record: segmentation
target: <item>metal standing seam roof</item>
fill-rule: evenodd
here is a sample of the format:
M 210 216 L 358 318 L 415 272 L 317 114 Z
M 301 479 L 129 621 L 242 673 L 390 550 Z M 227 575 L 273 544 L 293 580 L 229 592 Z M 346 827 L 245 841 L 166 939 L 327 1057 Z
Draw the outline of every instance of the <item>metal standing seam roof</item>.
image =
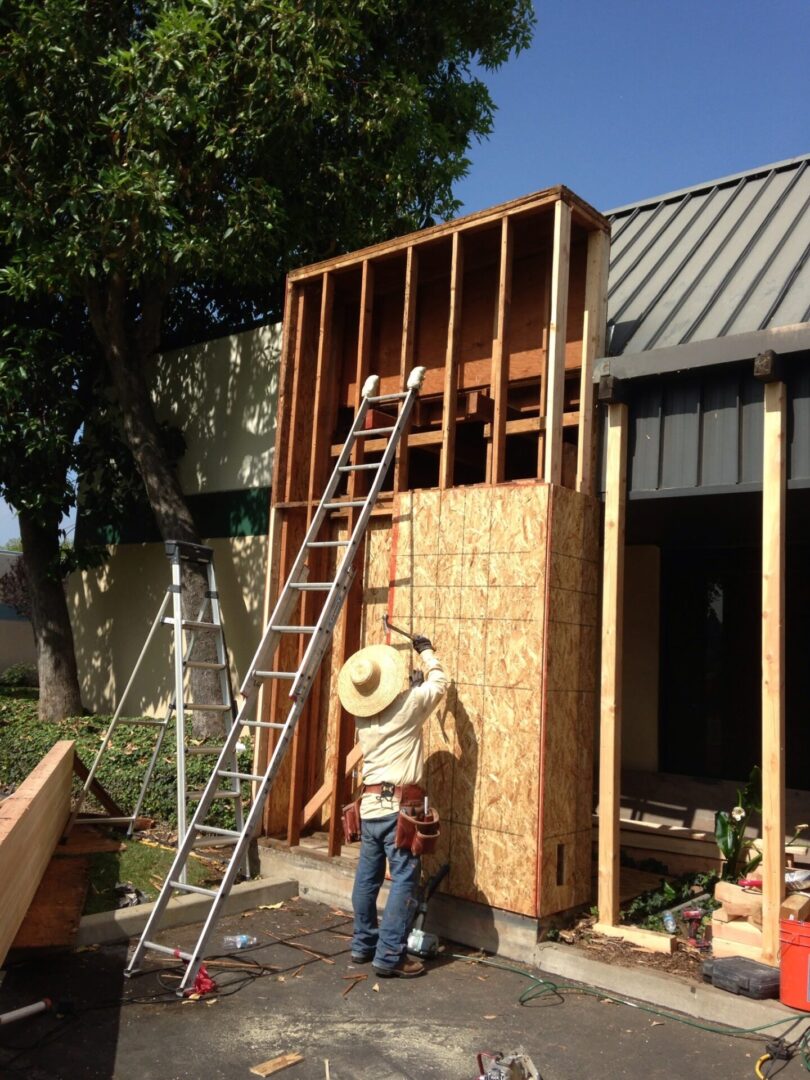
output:
M 608 295 L 608 356 L 640 352 L 810 322 L 810 154 L 608 211 L 612 229 Z

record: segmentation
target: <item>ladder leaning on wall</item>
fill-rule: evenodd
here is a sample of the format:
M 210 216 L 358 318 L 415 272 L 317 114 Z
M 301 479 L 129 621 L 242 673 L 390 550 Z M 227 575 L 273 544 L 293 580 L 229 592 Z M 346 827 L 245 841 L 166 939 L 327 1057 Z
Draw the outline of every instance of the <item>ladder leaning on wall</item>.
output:
M 174 722 L 176 737 L 176 773 L 178 846 L 186 835 L 188 802 L 201 798 L 203 791 L 189 791 L 186 770 L 186 756 L 221 754 L 225 746 L 203 742 L 198 745 L 187 740 L 186 714 L 198 711 L 218 713 L 223 717 L 226 744 L 236 715 L 228 665 L 228 660 L 215 573 L 212 548 L 187 542 L 167 541 L 164 550 L 171 563 L 171 580 L 111 721 L 105 732 L 65 831 L 66 835 L 76 824 L 106 824 L 127 827 L 127 835 L 131 836 L 136 826 L 167 733 Z M 116 732 L 131 726 L 148 726 L 154 728 L 156 737 L 132 813 L 121 816 L 80 816 L 85 800 L 93 790 L 99 768 Z M 124 705 L 150 646 L 161 626 L 170 626 L 173 631 L 174 653 L 174 692 L 162 718 L 122 716 Z M 189 619 L 183 617 L 183 566 L 196 568 L 206 579 L 206 589 L 195 618 Z M 218 673 L 220 701 L 212 702 L 193 701 L 188 676 L 199 669 Z M 221 789 L 219 796 L 233 800 L 238 828 L 242 826 L 241 788 L 234 780 Z M 193 659 L 195 644 L 202 635 L 210 636 L 217 659 Z M 230 762 L 231 772 L 237 769 L 237 740 L 233 740 Z M 171 604 L 172 615 L 166 615 Z
M 207 946 L 259 820 L 264 801 L 279 770 L 324 655 L 331 642 L 332 633 L 355 574 L 353 563 L 375 504 L 408 422 L 426 371 L 419 366 L 411 372 L 404 392 L 379 396 L 379 376 L 369 377 L 363 387 L 360 406 L 322 497 L 275 606 L 241 688 L 243 702 L 140 939 L 124 974 L 134 974 L 147 950 L 185 959 L 187 966 L 176 993 L 183 995 L 193 985 Z M 154 941 L 174 891 L 201 894 L 212 901 L 197 942 L 190 953 Z M 195 842 L 204 837 L 229 840 L 234 848 L 219 889 L 209 889 L 186 884 L 182 877 Z M 263 776 L 239 772 L 228 765 L 242 727 L 277 730 L 280 734 Z M 257 784 L 251 809 L 241 827 L 226 830 L 206 823 L 222 784 L 225 779 Z M 290 681 L 290 708 L 284 723 L 254 720 L 260 686 L 272 680 Z M 311 548 L 345 548 L 333 580 L 321 582 L 309 581 L 306 559 Z M 310 635 L 310 641 L 296 671 L 281 671 L 269 669 L 284 634 Z M 359 512 L 352 534 L 347 540 L 317 539 L 332 509 L 358 508 Z M 363 498 L 335 501 L 340 482 L 352 473 L 366 470 L 372 475 L 368 494 Z M 327 594 L 315 625 L 297 625 L 293 620 L 305 591 Z M 351 462 L 352 451 L 361 438 L 389 436 L 380 462 Z M 399 412 L 390 427 L 368 428 L 364 427 L 369 407 L 396 404 Z

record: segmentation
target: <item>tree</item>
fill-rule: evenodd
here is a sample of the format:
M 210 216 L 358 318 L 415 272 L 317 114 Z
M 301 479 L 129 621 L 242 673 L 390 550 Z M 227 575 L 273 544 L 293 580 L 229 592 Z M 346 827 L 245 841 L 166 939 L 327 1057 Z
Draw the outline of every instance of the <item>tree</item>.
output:
M 22 297 L 38 287 L 85 299 L 120 407 L 126 436 L 163 538 L 199 539 L 174 471 L 164 460 L 143 366 L 160 348 L 161 332 L 173 297 L 209 297 L 206 311 L 216 319 L 219 298 L 244 290 L 253 313 L 276 309 L 283 275 L 290 267 L 418 227 L 457 208 L 451 186 L 466 171 L 469 142 L 491 131 L 494 107 L 484 83 L 472 73 L 473 62 L 494 70 L 530 41 L 534 19 L 530 0 L 451 0 L 428 9 L 412 0 L 143 0 L 111 4 L 96 0 L 10 0 L 1 7 L 0 221 L 13 254 L 4 272 L 6 287 Z

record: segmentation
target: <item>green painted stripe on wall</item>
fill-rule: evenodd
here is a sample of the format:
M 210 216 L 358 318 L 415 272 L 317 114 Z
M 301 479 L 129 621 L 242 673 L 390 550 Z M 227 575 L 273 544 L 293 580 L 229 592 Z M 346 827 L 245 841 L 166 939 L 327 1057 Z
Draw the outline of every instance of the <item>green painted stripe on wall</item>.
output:
M 263 535 L 267 535 L 271 487 L 256 488 L 198 494 L 185 497 L 200 537 L 210 539 Z M 95 537 L 81 535 L 82 543 L 140 543 L 159 542 L 161 538 L 150 508 L 139 503 L 130 508 L 123 523 L 118 528 L 108 527 Z M 82 530 L 80 520 L 76 530 Z

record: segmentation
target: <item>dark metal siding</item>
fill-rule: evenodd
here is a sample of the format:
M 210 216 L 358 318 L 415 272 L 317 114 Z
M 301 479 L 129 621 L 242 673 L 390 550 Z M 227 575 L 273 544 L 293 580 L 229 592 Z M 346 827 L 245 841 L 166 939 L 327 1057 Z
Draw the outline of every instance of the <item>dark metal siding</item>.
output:
M 631 498 L 754 490 L 762 485 L 763 385 L 752 378 L 749 364 L 745 369 L 703 371 L 698 375 L 646 379 L 633 384 L 629 410 L 628 493 Z M 795 366 L 788 379 L 788 483 L 794 487 L 810 487 L 810 363 Z M 602 424 L 603 443 L 607 435 Z

